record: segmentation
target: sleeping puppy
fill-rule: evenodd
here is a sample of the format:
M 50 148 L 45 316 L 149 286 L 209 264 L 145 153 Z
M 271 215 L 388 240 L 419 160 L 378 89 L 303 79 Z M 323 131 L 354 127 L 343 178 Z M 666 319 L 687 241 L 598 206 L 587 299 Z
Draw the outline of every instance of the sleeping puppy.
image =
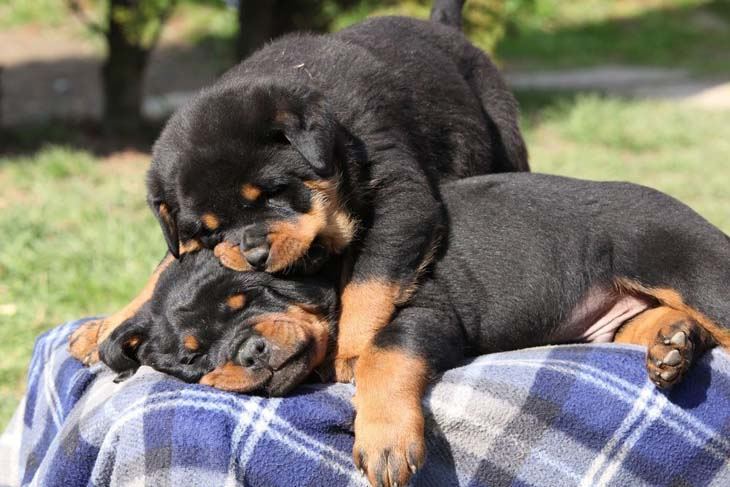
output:
M 331 35 L 295 34 L 271 42 L 225 75 L 181 109 L 169 121 L 154 147 L 153 161 L 148 174 L 148 201 L 160 223 L 171 254 L 176 258 L 192 246 L 212 248 L 223 240 L 240 247 L 243 257 L 232 261 L 223 253 L 220 261 L 236 270 L 261 270 L 272 273 L 315 272 L 320 263 L 347 250 L 351 264 L 342 295 L 342 311 L 339 323 L 343 347 L 336 353 L 340 380 L 351 380 L 351 364 L 378 329 L 387 323 L 397 303 L 405 302 L 414 289 L 417 278 L 433 254 L 444 220 L 437 183 L 480 173 L 529 170 L 525 145 L 518 126 L 517 104 L 492 61 L 452 26 L 406 18 L 375 18 Z M 158 268 L 135 301 L 97 325 L 80 329 L 72 338 L 76 344 L 100 342 L 148 300 L 160 272 Z M 462 1 L 438 0 L 433 15 L 447 25 L 460 15 Z M 97 359 L 97 352 L 89 347 L 72 347 L 73 355 L 88 364 Z M 94 326 L 99 334 L 83 336 Z
M 274 396 L 283 395 L 306 378 L 313 369 L 321 364 L 334 341 L 337 298 L 333 279 L 297 278 L 282 279 L 263 272 L 238 272 L 222 267 L 212 251 L 203 249 L 171 264 L 162 271 L 151 299 L 112 333 L 99 347 L 100 358 L 124 379 L 142 365 L 147 365 L 188 382 L 201 382 L 221 389 L 242 392 L 258 392 Z
M 374 485 L 404 485 L 425 458 L 424 423 L 421 402 L 427 383 L 442 371 L 457 365 L 469 356 L 534 346 L 574 342 L 619 342 L 646 345 L 648 377 L 659 387 L 667 388 L 679 382 L 694 360 L 710 346 L 730 346 L 730 239 L 685 205 L 655 190 L 627 183 L 605 183 L 534 174 L 507 174 L 471 178 L 444 185 L 441 190 L 449 213 L 449 236 L 411 301 L 399 308 L 390 324 L 378 332 L 368 350 L 357 362 L 356 405 L 354 460 Z M 256 391 L 257 382 L 248 379 L 258 365 L 236 357 L 244 334 L 235 315 L 225 324 L 212 326 L 211 310 L 193 307 L 183 322 L 204 332 L 216 330 L 205 342 L 221 338 L 226 353 L 215 355 L 191 378 L 227 390 Z M 306 298 L 294 294 L 292 303 L 315 304 L 317 293 L 331 297 L 336 278 L 309 283 L 321 287 Z M 181 273 L 170 285 L 192 296 L 202 294 L 194 274 Z M 222 287 L 214 300 L 200 302 L 216 306 L 237 289 Z M 167 327 L 160 331 L 177 335 L 169 339 L 181 344 L 186 333 Z M 311 371 L 310 354 L 290 355 L 287 364 L 302 359 Z M 321 302 L 320 313 L 332 313 L 333 299 Z M 238 247 L 219 248 L 235 260 Z M 108 347 L 120 346 L 116 339 L 102 345 L 104 358 Z M 236 339 L 230 338 L 229 330 L 235 330 Z M 176 266 L 187 265 L 188 257 Z
M 148 200 L 161 225 L 171 253 L 177 256 L 178 248 L 194 239 L 209 249 L 224 240 L 240 246 L 244 257 L 239 265 L 222 261 L 233 269 L 288 273 L 299 270 L 317 254 L 337 255 L 349 250 L 353 271 L 342 294 L 341 334 L 347 347 L 339 350 L 337 359 L 343 366 L 341 380 L 349 379 L 348 361 L 357 357 L 377 329 L 387 324 L 397 303 L 405 302 L 433 253 L 444 219 L 438 188 L 439 182 L 483 173 L 528 170 L 527 153 L 519 130 L 516 103 L 494 65 L 456 29 L 433 22 L 393 17 L 372 19 L 331 35 L 295 34 L 271 42 L 222 77 L 173 116 L 155 144 L 152 164 L 148 174 Z

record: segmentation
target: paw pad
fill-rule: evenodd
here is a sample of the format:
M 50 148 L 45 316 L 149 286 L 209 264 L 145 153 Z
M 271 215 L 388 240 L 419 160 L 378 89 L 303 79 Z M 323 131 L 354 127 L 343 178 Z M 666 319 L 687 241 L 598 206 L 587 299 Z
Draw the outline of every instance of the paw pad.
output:
M 668 389 L 680 381 L 692 363 L 694 350 L 693 335 L 693 329 L 699 325 L 691 321 L 682 320 L 664 326 L 660 329 L 653 345 L 649 347 L 647 358 L 647 367 L 651 381 L 660 388 Z

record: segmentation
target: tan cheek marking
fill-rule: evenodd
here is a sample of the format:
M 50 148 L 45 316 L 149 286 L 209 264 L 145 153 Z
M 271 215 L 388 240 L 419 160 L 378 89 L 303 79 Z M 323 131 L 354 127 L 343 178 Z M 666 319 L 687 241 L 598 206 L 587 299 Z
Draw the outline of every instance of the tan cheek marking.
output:
M 243 308 L 245 304 L 245 298 L 244 294 L 240 293 L 241 294 L 236 294 L 231 296 L 227 298 L 226 303 L 229 308 L 233 310 L 239 310 Z
M 311 191 L 310 209 L 307 213 L 298 215 L 295 219 L 271 223 L 269 230 L 269 239 L 271 246 L 269 264 L 267 271 L 274 272 L 282 270 L 302 257 L 307 251 L 315 238 L 319 237 L 329 252 L 335 254 L 340 252 L 349 245 L 353 238 L 356 230 L 356 222 L 344 209 L 340 203 L 336 184 L 329 180 L 303 182 Z
M 262 192 L 261 188 L 249 183 L 245 183 L 241 188 L 241 194 L 243 198 L 250 202 L 254 202 L 261 196 Z
M 273 313 L 261 316 L 254 328 L 258 333 L 281 350 L 281 357 L 274 357 L 274 361 L 283 362 L 292 355 L 300 351 L 305 346 L 312 346 L 308 355 L 308 365 L 310 369 L 320 365 L 324 361 L 329 340 L 329 322 L 321 314 L 309 311 L 307 306 L 292 305 L 283 313 Z
M 325 220 L 324 228 L 319 232 L 322 240 L 332 253 L 338 253 L 350 244 L 354 237 L 357 227 L 357 222 L 344 207 L 340 200 L 336 180 L 315 180 L 303 182 L 312 192 L 312 208 L 317 207 L 324 214 Z
M 183 341 L 183 344 L 186 349 L 190 351 L 197 351 L 200 345 L 199 341 L 196 337 L 192 335 L 188 335 L 187 337 L 186 335 Z
M 220 220 L 212 213 L 206 213 L 202 215 L 201 220 L 205 227 L 210 230 L 216 230 L 220 225 Z

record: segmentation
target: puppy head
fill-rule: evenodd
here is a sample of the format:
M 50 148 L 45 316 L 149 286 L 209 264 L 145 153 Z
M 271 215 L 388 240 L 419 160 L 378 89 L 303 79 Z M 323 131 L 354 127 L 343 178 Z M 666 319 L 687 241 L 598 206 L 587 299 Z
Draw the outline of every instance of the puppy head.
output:
M 340 128 L 322 95 L 306 87 L 285 87 L 271 80 L 244 83 L 236 80 L 229 80 L 202 93 L 172 117 L 154 147 L 153 161 L 148 174 L 148 202 L 159 220 L 170 251 L 177 256 L 180 245 L 191 239 L 199 239 L 208 249 L 225 239 L 240 245 L 248 268 L 273 272 L 285 270 L 304 257 L 313 248 L 336 254 L 351 242 L 356 226 L 343 205 L 338 191 L 341 153 Z
M 114 370 L 121 373 L 132 372 L 141 365 L 147 365 L 189 382 L 200 382 L 222 389 L 243 392 L 259 392 L 275 395 L 283 394 L 300 382 L 322 363 L 334 336 L 337 301 L 334 280 L 307 277 L 283 279 L 261 272 L 236 272 L 221 266 L 210 250 L 204 249 L 172 263 L 161 275 L 151 299 L 136 315 L 114 331 L 100 346 L 100 358 Z

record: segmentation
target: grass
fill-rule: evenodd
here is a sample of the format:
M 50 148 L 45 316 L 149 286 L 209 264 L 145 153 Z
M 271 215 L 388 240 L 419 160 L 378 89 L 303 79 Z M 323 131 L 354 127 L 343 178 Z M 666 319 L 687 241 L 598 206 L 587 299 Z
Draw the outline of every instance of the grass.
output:
M 619 2 L 608 2 L 601 0 L 586 0 L 579 2 L 568 2 L 557 0 L 535 0 L 536 8 L 530 15 L 524 15 L 514 20 L 508 35 L 498 44 L 496 56 L 510 65 L 550 68 L 615 64 L 651 65 L 685 69 L 703 76 L 730 72 L 730 3 L 725 0 L 627 0 Z
M 23 389 L 24 377 L 34 338 L 54 324 L 80 316 L 112 312 L 127 301 L 135 288 L 140 287 L 165 248 L 156 225 L 146 208 L 143 181 L 144 164 L 138 161 L 100 162 L 88 153 L 57 146 L 50 146 L 29 157 L 0 158 L 0 232 L 3 236 L 0 259 L 0 425 L 5 423 Z
M 112 312 L 127 302 L 141 285 L 165 249 L 161 234 L 144 201 L 145 156 L 97 158 L 85 151 L 57 145 L 47 147 L 27 156 L 0 157 L 0 233 L 4 239 L 0 251 L 0 425 L 5 424 L 23 391 L 26 367 L 35 337 L 48 328 L 69 319 Z M 624 100 L 591 96 L 533 94 L 520 94 L 524 115 L 524 124 L 534 170 L 602 180 L 618 179 L 634 181 L 661 189 L 683 200 L 730 234 L 730 173 L 726 170 L 730 154 L 730 112 L 696 112 L 675 104 Z

